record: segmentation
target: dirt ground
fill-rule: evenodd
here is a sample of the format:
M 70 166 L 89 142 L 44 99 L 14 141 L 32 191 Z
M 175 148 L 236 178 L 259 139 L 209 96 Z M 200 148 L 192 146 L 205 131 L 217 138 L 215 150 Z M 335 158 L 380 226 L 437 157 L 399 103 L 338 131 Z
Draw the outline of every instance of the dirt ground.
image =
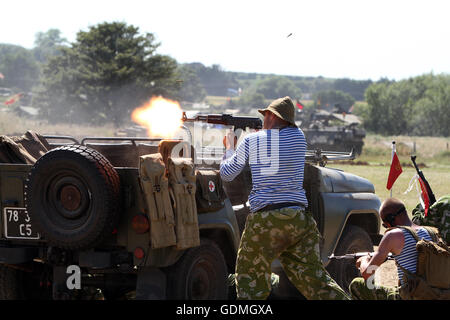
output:
M 390 260 L 391 261 L 387 261 L 383 264 L 377 270 L 375 274 L 375 283 L 379 285 L 388 286 L 392 287 L 397 285 L 398 283 L 397 269 L 394 261 Z
M 388 286 L 390 287 L 397 286 L 398 282 L 397 269 L 395 263 L 395 261 L 391 260 L 387 260 L 389 261 L 384 262 L 377 270 L 375 274 L 375 284 L 379 285 Z M 374 246 L 374 250 L 378 249 Z

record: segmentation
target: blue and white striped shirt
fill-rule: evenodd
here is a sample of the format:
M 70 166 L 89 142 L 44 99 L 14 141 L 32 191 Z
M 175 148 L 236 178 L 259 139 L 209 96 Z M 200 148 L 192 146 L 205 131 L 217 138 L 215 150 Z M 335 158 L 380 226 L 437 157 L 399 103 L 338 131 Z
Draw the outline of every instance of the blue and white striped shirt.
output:
M 226 159 L 221 162 L 220 169 L 221 178 L 225 181 L 231 181 L 241 172 L 247 163 L 249 164 L 252 176 L 253 187 L 249 197 L 250 207 L 250 211 L 254 212 L 270 204 L 289 202 L 302 203 L 306 208 L 308 204 L 303 186 L 306 145 L 306 141 L 303 133 L 300 128 L 292 127 L 287 127 L 280 130 L 278 129 L 263 130 L 247 135 L 237 147 L 236 152 L 231 155 L 227 152 Z
M 395 256 L 394 257 L 398 264 L 404 268 L 412 273 L 416 273 L 418 254 L 416 248 L 416 241 L 409 231 L 405 230 L 406 229 L 401 229 L 403 233 L 404 237 L 404 245 L 402 250 L 400 254 Z M 420 239 L 424 239 L 429 241 L 433 240 L 432 239 L 428 232 L 422 228 L 415 230 Z M 399 279 L 403 285 L 403 271 L 397 266 L 398 276 Z

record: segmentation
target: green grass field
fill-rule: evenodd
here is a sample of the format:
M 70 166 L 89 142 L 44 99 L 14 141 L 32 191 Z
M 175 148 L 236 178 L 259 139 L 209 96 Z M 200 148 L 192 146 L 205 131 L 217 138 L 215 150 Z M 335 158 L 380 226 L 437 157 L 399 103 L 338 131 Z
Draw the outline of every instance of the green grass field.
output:
M 416 163 L 423 163 L 428 166 L 447 166 L 450 170 L 450 138 L 440 137 L 428 137 L 406 136 L 384 136 L 369 134 L 364 141 L 364 146 L 362 155 L 357 159 L 371 164 L 390 163 L 392 141 L 396 141 L 396 146 L 397 154 L 402 164 L 412 164 L 409 157 L 414 153 L 417 157 Z
M 228 97 L 218 96 L 207 96 L 205 99 L 205 103 L 210 105 L 215 106 L 226 105 L 228 102 Z M 238 98 L 236 97 L 232 99 L 235 100 Z
M 229 97 L 219 96 L 206 96 L 205 101 L 205 103 L 210 105 L 214 107 L 216 106 L 220 106 L 227 105 L 228 101 L 230 98 Z M 315 102 L 312 100 L 301 99 L 301 102 L 305 105 L 313 104 Z M 269 99 L 266 99 L 266 103 L 267 105 L 261 106 L 261 108 L 265 107 L 273 100 Z M 233 97 L 231 98 L 234 102 L 238 101 L 239 97 Z
M 346 172 L 352 173 L 367 179 L 374 184 L 376 193 L 382 201 L 390 197 L 390 191 L 386 189 L 387 178 L 389 171 L 389 166 L 369 165 L 344 165 L 337 163 L 329 163 L 327 167 L 340 169 Z M 415 186 L 409 193 L 405 194 L 404 193 L 408 188 L 411 179 L 416 172 L 414 168 L 407 167 L 403 167 L 403 171 L 395 183 L 392 190 L 392 196 L 405 202 L 409 213 L 419 203 L 419 199 Z M 432 189 L 436 197 L 437 198 L 450 193 L 449 185 L 450 177 L 450 169 L 443 167 L 430 167 L 426 168 L 421 168 Z
M 405 202 L 409 213 L 419 202 L 419 197 L 415 185 L 409 193 L 403 194 L 407 189 L 412 178 L 417 172 L 412 166 L 411 155 L 414 154 L 417 156 L 416 162 L 423 172 L 437 198 L 450 193 L 450 152 L 449 148 L 450 142 L 450 138 L 440 137 L 425 137 L 391 136 L 384 137 L 379 135 L 368 135 L 365 139 L 365 143 L 362 154 L 350 164 L 337 163 L 330 163 L 326 166 L 340 169 L 357 175 L 367 179 L 374 184 L 376 193 L 382 201 L 390 197 L 390 191 L 386 189 L 386 185 L 390 167 L 391 159 L 391 149 L 392 141 L 396 141 L 396 146 L 397 154 L 402 165 L 403 171 L 393 186 L 392 196 L 400 199 Z M 358 163 L 363 163 L 366 165 L 354 165 Z
M 116 130 L 112 124 L 108 124 L 103 126 L 94 126 L 74 124 L 53 124 L 43 120 L 36 120 L 19 117 L 15 114 L 11 112 L 6 112 L 0 109 L 0 135 L 22 135 L 28 130 L 32 130 L 41 134 L 58 135 L 70 135 L 77 138 L 89 136 L 113 136 Z

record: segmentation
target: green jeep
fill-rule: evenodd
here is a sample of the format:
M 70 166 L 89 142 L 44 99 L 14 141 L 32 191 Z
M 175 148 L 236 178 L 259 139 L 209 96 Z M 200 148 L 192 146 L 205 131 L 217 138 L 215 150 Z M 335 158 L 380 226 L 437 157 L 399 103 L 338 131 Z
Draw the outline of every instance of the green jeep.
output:
M 218 160 L 213 164 L 196 164 L 196 170 L 215 174 L 197 176 L 196 200 L 199 208 L 210 208 L 198 211 L 198 227 L 201 245 L 181 250 L 173 246 L 152 249 L 149 233 L 149 219 L 141 186 L 138 165 L 140 156 L 157 153 L 161 139 L 130 137 L 87 137 L 80 141 L 70 136 L 39 136 L 40 142 L 46 146 L 45 150 L 34 156 L 35 162 L 24 159 L 5 161 L 1 153 L 6 150 L 3 139 L 0 152 L 0 194 L 2 218 L 0 222 L 0 299 L 90 299 L 102 297 L 106 299 L 224 299 L 234 297 L 227 281 L 228 274 L 233 273 L 240 236 L 248 213 L 247 198 L 251 188 L 251 178 L 248 168 L 231 183 L 222 182 L 217 172 Z M 323 261 L 334 278 L 344 287 L 358 274 L 354 265 L 345 261 L 329 261 L 327 256 L 360 251 L 373 251 L 373 245 L 378 243 L 380 225 L 377 213 L 380 203 L 370 182 L 354 175 L 324 167 L 326 160 L 350 158 L 338 153 L 308 152 L 304 183 L 311 210 L 323 236 L 321 247 Z M 285 278 L 279 264 L 275 262 L 272 270 L 280 276 L 280 284 L 273 289 L 273 298 L 300 297 Z M 205 150 L 192 149 L 191 157 L 201 159 Z M 216 152 L 216 160 L 222 157 Z

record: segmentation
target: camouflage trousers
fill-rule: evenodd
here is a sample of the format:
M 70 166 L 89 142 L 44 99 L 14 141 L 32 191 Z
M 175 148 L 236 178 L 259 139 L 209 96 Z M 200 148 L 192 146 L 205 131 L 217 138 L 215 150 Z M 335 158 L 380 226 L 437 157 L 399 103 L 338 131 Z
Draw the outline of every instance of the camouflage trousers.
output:
M 400 300 L 399 289 L 398 287 L 374 286 L 373 288 L 369 288 L 365 281 L 363 277 L 358 277 L 353 280 L 349 286 L 349 290 L 353 299 L 356 300 Z
M 237 298 L 253 300 L 258 299 L 266 299 L 271 292 L 271 264 L 275 259 L 279 259 L 288 278 L 307 299 L 350 299 L 347 295 L 331 277 L 325 269 L 320 258 L 319 240 L 320 236 L 316 223 L 311 214 L 307 212 L 290 208 L 284 208 L 271 211 L 253 213 L 248 216 L 238 252 L 236 268 L 236 284 Z

